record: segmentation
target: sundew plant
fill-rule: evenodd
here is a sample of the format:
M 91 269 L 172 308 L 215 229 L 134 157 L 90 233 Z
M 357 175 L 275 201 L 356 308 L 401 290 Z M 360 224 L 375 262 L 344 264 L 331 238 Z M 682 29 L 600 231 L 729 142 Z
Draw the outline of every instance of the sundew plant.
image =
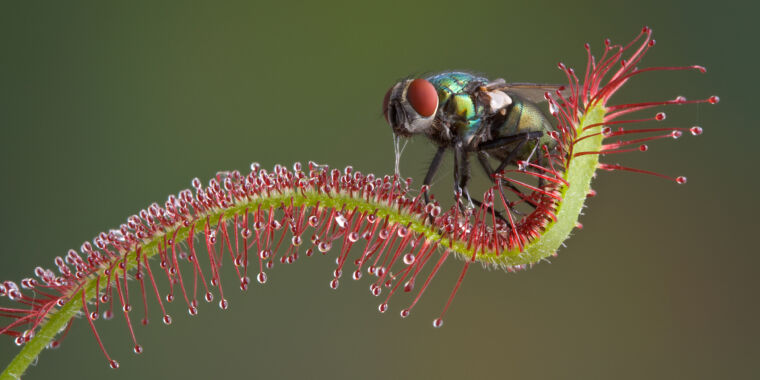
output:
M 97 324 L 118 316 L 127 326 L 135 354 L 144 352 L 138 338 L 152 316 L 169 326 L 176 317 L 168 314 L 166 303 L 181 302 L 192 317 L 207 304 L 229 309 L 226 293 L 264 284 L 274 266 L 298 262 L 310 256 L 330 256 L 337 262 L 329 286 L 334 289 L 349 282 L 362 281 L 378 300 L 378 312 L 385 313 L 394 308 L 401 317 L 408 317 L 445 261 L 461 264 L 461 272 L 439 314 L 431 317 L 432 327 L 442 327 L 449 307 L 472 264 L 500 268 L 508 272 L 524 270 L 553 256 L 576 227 L 586 198 L 595 194 L 589 185 L 598 170 L 646 173 L 684 185 L 686 178 L 600 161 L 601 156 L 647 151 L 649 141 L 703 134 L 700 126 L 677 127 L 665 125 L 665 114 L 655 107 L 718 102 L 717 96 L 692 101 L 682 96 L 667 100 L 655 97 L 651 101 L 616 105 L 612 98 L 634 77 L 651 71 L 688 70 L 705 73 L 702 66 L 641 67 L 644 56 L 656 44 L 646 26 L 634 40 L 621 46 L 606 40 L 597 56 L 586 43 L 587 65 L 580 71 L 558 64 L 567 77 L 566 89 L 544 94 L 556 126 L 549 136 L 557 143 L 554 149 L 543 148 L 534 157 L 493 175 L 495 184 L 484 193 L 479 207 L 462 207 L 463 202 L 446 209 L 434 199 L 425 203 L 431 189 L 396 175 L 369 175 L 349 166 L 340 170 L 310 162 L 264 169 L 254 162 L 248 172 L 221 172 L 207 182 L 194 178 L 192 186 L 127 218 L 126 222 L 55 258 L 53 270 L 39 265 L 30 277 L 0 283 L 0 335 L 7 335 L 21 350 L 2 372 L 1 379 L 18 379 L 45 348 L 58 348 L 73 322 L 88 324 L 110 367 L 120 367 L 98 334 Z M 222 267 L 232 266 L 235 279 L 222 279 Z M 396 306 L 398 293 L 411 293 L 410 300 Z M 631 117 L 632 112 L 652 110 L 650 117 Z M 159 310 L 148 310 L 148 298 L 155 298 Z

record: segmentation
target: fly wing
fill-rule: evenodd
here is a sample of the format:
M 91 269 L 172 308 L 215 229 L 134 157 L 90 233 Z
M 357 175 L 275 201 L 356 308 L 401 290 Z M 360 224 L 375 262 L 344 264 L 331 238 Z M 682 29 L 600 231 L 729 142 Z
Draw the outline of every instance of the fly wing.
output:
M 554 94 L 558 89 L 565 98 L 569 97 L 572 93 L 570 89 L 563 85 L 549 84 L 519 83 L 504 83 L 493 89 L 503 90 L 502 91 L 518 95 L 533 103 L 538 103 L 546 101 L 544 94 L 547 92 Z

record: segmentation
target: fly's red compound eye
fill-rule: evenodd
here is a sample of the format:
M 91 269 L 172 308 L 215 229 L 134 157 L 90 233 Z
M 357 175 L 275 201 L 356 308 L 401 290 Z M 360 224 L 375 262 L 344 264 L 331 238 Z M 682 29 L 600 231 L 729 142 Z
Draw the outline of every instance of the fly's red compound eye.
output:
M 387 122 L 390 123 L 390 121 L 388 115 L 389 101 L 391 93 L 393 89 L 393 87 L 391 87 L 386 93 L 384 97 L 382 110 L 384 117 L 385 117 Z
M 411 82 L 408 88 L 406 96 L 408 102 L 418 114 L 424 117 L 431 117 L 436 111 L 438 103 L 438 95 L 434 86 L 428 81 L 424 79 L 416 79 Z

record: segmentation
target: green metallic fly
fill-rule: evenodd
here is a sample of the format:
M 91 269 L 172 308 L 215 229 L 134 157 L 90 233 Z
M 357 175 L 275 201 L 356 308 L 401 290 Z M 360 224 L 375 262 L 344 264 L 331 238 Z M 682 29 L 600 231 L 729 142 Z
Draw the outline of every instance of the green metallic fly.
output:
M 454 193 L 460 192 L 469 200 L 480 206 L 480 202 L 472 199 L 467 190 L 467 184 L 470 178 L 469 155 L 475 153 L 482 167 L 491 180 L 495 181 L 494 173 L 498 173 L 508 166 L 533 160 L 540 166 L 545 162 L 545 153 L 554 151 L 557 143 L 551 136 L 552 125 L 536 103 L 546 101 L 545 93 L 564 90 L 563 86 L 525 83 L 507 83 L 502 79 L 491 81 L 485 78 L 462 72 L 445 72 L 422 79 L 404 79 L 389 89 L 383 101 L 383 112 L 397 139 L 418 134 L 425 134 L 438 148 L 424 179 L 423 185 L 430 185 L 446 150 L 454 149 Z M 499 161 L 498 166 L 494 169 L 489 161 L 493 158 Z M 506 186 L 518 191 L 513 185 L 505 182 Z M 426 192 L 425 201 L 430 202 Z

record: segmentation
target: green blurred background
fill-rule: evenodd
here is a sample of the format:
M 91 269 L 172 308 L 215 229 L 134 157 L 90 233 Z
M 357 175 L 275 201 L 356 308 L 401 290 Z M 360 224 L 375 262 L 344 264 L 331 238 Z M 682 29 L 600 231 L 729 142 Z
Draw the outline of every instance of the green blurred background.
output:
M 580 378 L 589 379 L 758 378 L 758 269 L 757 226 L 757 120 L 750 114 L 756 95 L 758 53 L 754 46 L 757 9 L 703 1 L 679 2 L 639 1 L 623 5 L 614 1 L 496 2 L 469 1 L 338 3 L 292 1 L 258 5 L 250 2 L 203 5 L 195 2 L 107 5 L 103 3 L 3 2 L 0 11 L 0 233 L 0 279 L 21 280 L 37 265 L 52 267 L 52 260 L 151 203 L 189 186 L 192 177 L 208 178 L 223 169 L 246 169 L 252 160 L 270 166 L 312 160 L 340 167 L 349 164 L 364 172 L 391 173 L 393 162 L 391 134 L 379 110 L 386 88 L 403 76 L 462 68 L 513 81 L 560 82 L 565 79 L 555 64 L 561 60 L 583 71 L 587 40 L 598 53 L 604 36 L 625 43 L 646 24 L 653 27 L 658 42 L 643 66 L 697 64 L 708 66 L 708 73 L 657 73 L 634 80 L 614 101 L 622 102 L 721 95 L 721 105 L 669 108 L 667 125 L 703 125 L 703 137 L 653 143 L 648 153 L 609 157 L 605 160 L 690 178 L 687 187 L 631 173 L 601 173 L 593 186 L 599 193 L 581 220 L 586 228 L 576 233 L 555 261 L 516 275 L 472 268 L 440 331 L 430 327 L 458 276 L 460 263 L 449 262 L 408 320 L 396 314 L 409 301 L 400 296 L 386 315 L 378 314 L 366 280 L 329 290 L 332 259 L 314 258 L 271 270 L 267 286 L 256 286 L 246 294 L 235 291 L 232 277 L 226 278 L 231 310 L 223 312 L 213 305 L 202 305 L 199 316 L 190 318 L 179 304 L 172 305 L 175 324 L 163 327 L 155 307 L 151 325 L 136 330 L 146 353 L 135 356 L 122 317 L 97 324 L 110 352 L 121 364 L 120 370 L 110 370 L 85 322 L 77 320 L 60 350 L 44 352 L 26 378 L 335 378 Z M 421 180 L 434 148 L 423 139 L 412 141 L 403 157 L 402 173 Z M 1 339 L 0 368 L 18 352 L 9 339 Z M 450 189 L 449 161 L 438 179 L 440 192 Z

